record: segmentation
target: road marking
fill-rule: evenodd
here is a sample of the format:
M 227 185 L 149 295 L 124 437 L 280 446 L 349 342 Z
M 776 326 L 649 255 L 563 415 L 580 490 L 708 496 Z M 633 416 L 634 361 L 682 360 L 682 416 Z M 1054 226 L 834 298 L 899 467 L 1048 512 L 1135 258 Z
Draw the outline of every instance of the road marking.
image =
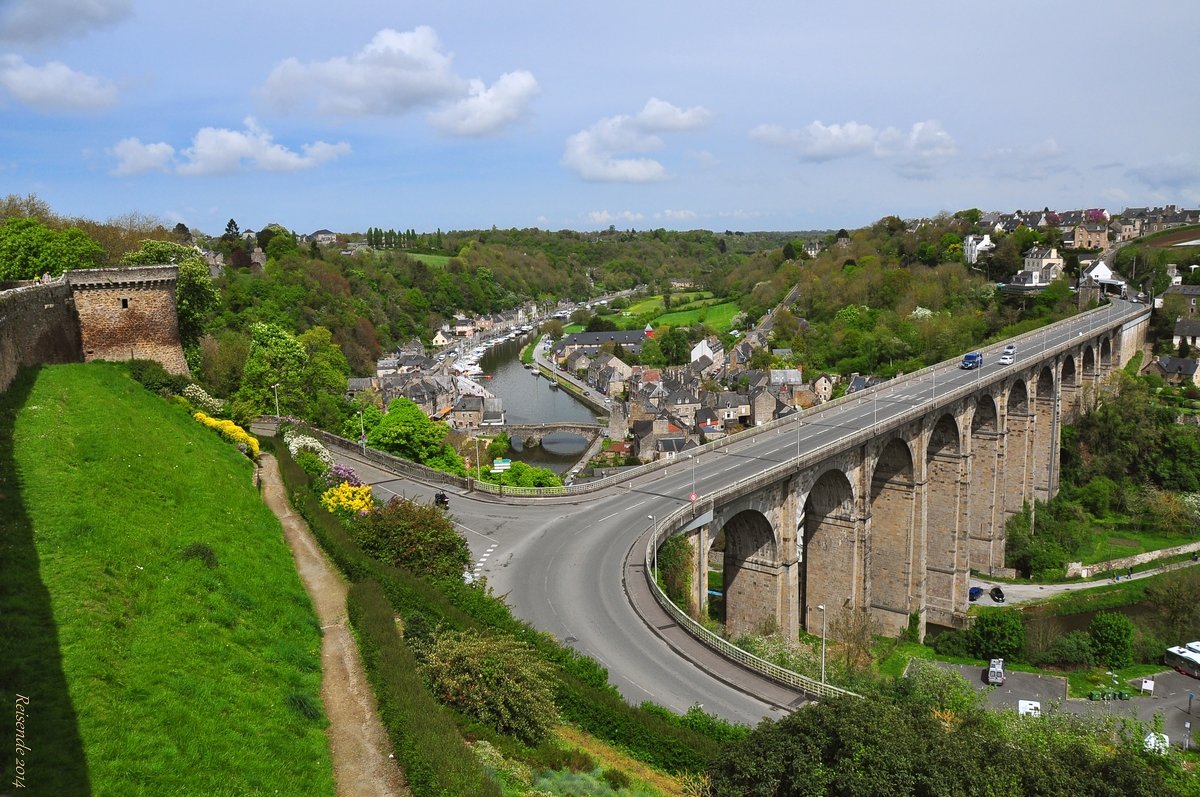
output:
M 616 516 L 622 512 L 615 512 L 600 519 L 596 522 L 602 522 Z

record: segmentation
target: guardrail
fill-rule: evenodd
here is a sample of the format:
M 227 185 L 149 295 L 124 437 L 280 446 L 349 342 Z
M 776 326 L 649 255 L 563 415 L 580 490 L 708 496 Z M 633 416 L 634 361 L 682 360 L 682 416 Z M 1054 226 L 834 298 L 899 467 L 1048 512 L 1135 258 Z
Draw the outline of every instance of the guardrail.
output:
M 689 505 L 675 511 L 659 522 L 648 543 L 644 555 L 644 570 L 647 582 L 657 602 L 679 625 L 700 642 L 725 657 L 761 674 L 811 695 L 828 698 L 842 696 L 862 697 L 855 693 L 792 671 L 749 653 L 710 631 L 673 603 L 658 586 L 652 566 L 652 557 L 661 540 L 676 532 L 692 509 Z M 789 471 L 793 468 L 787 463 L 770 469 L 767 473 L 742 479 L 717 493 L 705 503 L 715 503 L 726 495 L 778 471 Z

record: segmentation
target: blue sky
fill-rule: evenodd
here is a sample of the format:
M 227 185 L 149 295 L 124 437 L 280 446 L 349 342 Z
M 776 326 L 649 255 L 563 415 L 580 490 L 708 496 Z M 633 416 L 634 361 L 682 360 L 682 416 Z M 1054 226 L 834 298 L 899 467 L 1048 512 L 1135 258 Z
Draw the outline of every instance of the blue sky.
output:
M 278 222 L 297 230 L 361 231 L 370 226 L 424 231 L 491 227 L 794 230 L 861 226 L 888 214 L 923 217 L 944 210 L 1200 205 L 1200 74 L 1195 47 L 1200 5 L 1187 1 L 983 4 L 946 1 L 804 3 L 610 2 L 596 7 L 562 2 L 410 2 L 377 0 L 168 3 L 143 0 L 0 0 L 0 193 L 37 194 L 61 214 L 106 219 L 136 211 L 218 234 L 231 216 L 245 229 Z

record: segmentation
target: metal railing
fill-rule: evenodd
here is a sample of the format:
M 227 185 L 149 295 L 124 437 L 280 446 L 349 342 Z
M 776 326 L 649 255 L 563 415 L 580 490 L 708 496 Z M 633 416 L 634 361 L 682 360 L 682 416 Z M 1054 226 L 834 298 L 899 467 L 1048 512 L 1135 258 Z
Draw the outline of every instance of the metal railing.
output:
M 658 604 L 688 633 L 703 644 L 723 656 L 745 667 L 807 694 L 828 698 L 842 696 L 861 697 L 857 693 L 811 678 L 775 664 L 740 648 L 707 629 L 675 604 L 658 586 L 652 565 L 653 553 L 663 539 L 672 535 L 683 523 L 692 507 L 686 506 L 678 509 L 659 522 L 646 547 L 643 562 L 647 583 Z M 790 462 L 770 469 L 767 473 L 743 479 L 715 494 L 707 503 L 715 504 L 729 493 L 733 493 L 768 476 L 792 470 Z

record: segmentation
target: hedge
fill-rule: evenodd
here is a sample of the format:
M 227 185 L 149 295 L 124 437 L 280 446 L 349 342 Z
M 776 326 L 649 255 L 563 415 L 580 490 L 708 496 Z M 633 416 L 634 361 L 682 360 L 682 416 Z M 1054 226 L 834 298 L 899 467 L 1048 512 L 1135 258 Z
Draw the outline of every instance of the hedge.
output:
M 352 584 L 347 597 L 348 617 L 357 637 L 365 669 L 379 703 L 380 716 L 389 734 L 395 755 L 402 766 L 411 792 L 418 797 L 449 795 L 482 795 L 486 797 L 500 797 L 502 791 L 498 783 L 488 775 L 482 763 L 464 743 L 452 714 L 435 700 L 424 683 L 415 658 L 397 631 L 391 605 L 379 584 L 372 579 Z

